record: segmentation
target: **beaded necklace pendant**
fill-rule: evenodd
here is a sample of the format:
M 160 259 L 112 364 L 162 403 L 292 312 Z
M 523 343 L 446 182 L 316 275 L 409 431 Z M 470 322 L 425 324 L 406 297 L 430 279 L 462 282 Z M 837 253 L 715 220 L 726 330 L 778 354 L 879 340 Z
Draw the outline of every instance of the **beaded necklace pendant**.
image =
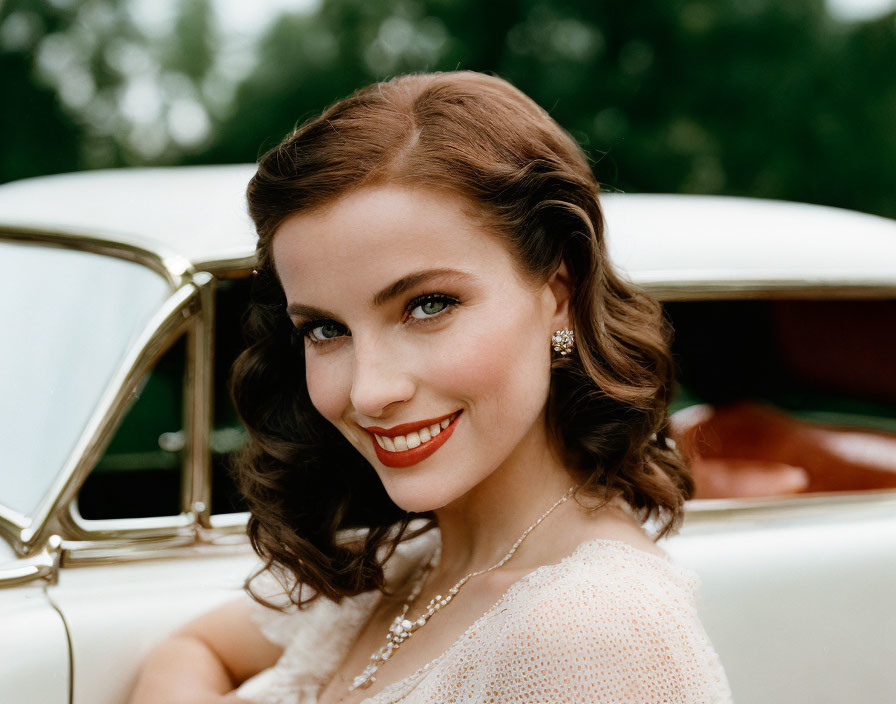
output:
M 387 662 L 400 645 L 426 624 L 435 612 L 448 605 L 459 590 L 469 579 L 501 567 L 508 561 L 529 533 L 538 525 L 557 507 L 568 500 L 577 487 L 573 486 L 532 524 L 522 534 L 503 558 L 491 567 L 468 574 L 452 587 L 445 596 L 437 595 L 430 601 L 423 614 L 415 620 L 408 619 L 407 615 L 411 605 L 419 595 L 429 574 L 438 563 L 441 553 L 441 548 L 437 549 L 425 568 L 410 594 L 404 603 L 400 614 L 395 618 L 386 635 L 386 644 L 369 657 L 371 661 L 359 675 L 355 677 L 347 690 L 351 692 L 358 688 L 365 689 L 370 687 L 376 680 L 375 674 L 381 666 Z

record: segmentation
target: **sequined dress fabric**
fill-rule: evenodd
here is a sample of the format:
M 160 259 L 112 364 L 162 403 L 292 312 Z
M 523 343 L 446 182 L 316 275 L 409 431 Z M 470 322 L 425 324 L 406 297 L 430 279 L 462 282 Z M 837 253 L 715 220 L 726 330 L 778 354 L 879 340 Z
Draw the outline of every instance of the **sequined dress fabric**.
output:
M 723 667 L 698 617 L 694 598 L 700 581 L 696 574 L 672 561 L 634 548 L 622 542 L 598 539 L 586 542 L 557 564 L 542 566 L 520 579 L 445 652 L 409 677 L 391 684 L 361 704 L 455 704 L 523 702 L 634 704 L 721 704 L 733 701 Z M 381 595 L 376 591 L 334 603 L 320 598 L 304 610 L 284 613 L 254 604 L 253 619 L 268 639 L 286 649 L 276 665 L 245 682 L 236 694 L 256 704 L 315 704 Z M 385 566 L 387 580 L 408 580 L 428 558 L 441 540 L 437 529 L 400 545 Z M 256 589 L 275 603 L 286 603 L 282 587 L 267 573 L 256 581 Z

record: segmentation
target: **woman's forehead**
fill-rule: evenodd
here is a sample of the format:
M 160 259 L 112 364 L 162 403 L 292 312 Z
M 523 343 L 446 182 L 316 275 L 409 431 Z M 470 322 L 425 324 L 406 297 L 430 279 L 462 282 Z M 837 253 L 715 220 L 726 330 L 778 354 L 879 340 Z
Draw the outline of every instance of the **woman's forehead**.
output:
M 493 270 L 512 258 L 505 243 L 478 218 L 473 217 L 463 198 L 449 192 L 395 185 L 361 188 L 322 208 L 295 214 L 282 223 L 273 238 L 274 264 L 286 288 L 289 279 L 301 279 L 294 284 L 302 289 L 337 285 L 340 280 L 382 287 L 416 271 L 438 268 L 455 269 L 471 272 Z
M 483 235 L 486 229 L 481 219 L 474 217 L 475 205 L 461 195 L 449 191 L 399 184 L 361 187 L 313 209 L 296 213 L 286 218 L 276 231 L 275 239 L 286 233 L 302 234 L 303 239 L 318 244 L 338 244 L 341 239 L 359 245 L 382 236 L 406 234 L 421 236 L 430 231 L 457 230 Z

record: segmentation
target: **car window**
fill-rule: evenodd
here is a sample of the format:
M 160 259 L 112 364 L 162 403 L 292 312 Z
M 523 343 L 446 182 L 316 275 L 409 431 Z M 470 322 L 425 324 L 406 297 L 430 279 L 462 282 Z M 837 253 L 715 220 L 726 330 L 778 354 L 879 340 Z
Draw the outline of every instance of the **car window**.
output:
M 160 275 L 140 264 L 94 253 L 13 242 L 0 242 L 0 259 L 4 264 L 4 275 L 0 281 L 0 314 L 4 327 L 0 355 L 0 377 L 3 381 L 3 402 L 0 406 L 0 425 L 4 439 L 0 453 L 0 503 L 26 516 L 34 511 L 64 466 L 112 377 L 133 342 L 171 292 L 169 285 Z
M 220 278 L 217 283 L 215 336 L 214 405 L 213 428 L 211 440 L 212 472 L 212 512 L 216 514 L 246 511 L 245 503 L 236 487 L 231 474 L 234 456 L 245 446 L 248 436 L 237 415 L 229 394 L 228 379 L 233 362 L 245 346 L 242 325 L 251 290 L 251 277 Z
M 77 500 L 77 509 L 82 518 L 94 520 L 170 516 L 180 514 L 185 441 L 183 420 L 186 365 L 186 336 L 170 347 L 140 384 L 131 404 L 101 459 L 85 481 Z M 233 458 L 246 443 L 247 436 L 230 399 L 227 382 L 231 365 L 243 346 L 241 319 L 246 307 L 250 283 L 248 279 L 223 278 L 216 283 L 216 311 L 213 390 L 214 399 L 213 426 L 209 440 L 212 469 L 211 511 L 216 514 L 237 513 L 245 510 L 245 505 L 230 474 Z
M 696 401 L 724 404 L 746 399 L 764 399 L 801 418 L 896 431 L 896 340 L 896 300 L 800 300 L 750 301 L 674 302 L 665 306 L 676 330 L 673 348 L 678 364 L 678 376 L 686 390 L 676 407 Z
M 840 492 L 896 488 L 896 354 L 896 301 L 883 299 L 842 300 L 764 300 L 669 302 L 664 306 L 676 332 L 673 347 L 680 387 L 673 403 L 673 421 L 679 418 L 679 438 L 688 441 L 687 451 L 700 457 L 703 471 L 767 471 L 767 475 L 801 472 L 803 477 L 784 493 Z M 700 413 L 685 413 L 699 403 Z
M 181 510 L 181 483 L 185 442 L 183 428 L 186 338 L 182 336 L 162 357 L 138 385 L 131 404 L 100 460 L 86 479 L 77 498 L 78 513 L 84 518 L 93 520 L 178 515 Z

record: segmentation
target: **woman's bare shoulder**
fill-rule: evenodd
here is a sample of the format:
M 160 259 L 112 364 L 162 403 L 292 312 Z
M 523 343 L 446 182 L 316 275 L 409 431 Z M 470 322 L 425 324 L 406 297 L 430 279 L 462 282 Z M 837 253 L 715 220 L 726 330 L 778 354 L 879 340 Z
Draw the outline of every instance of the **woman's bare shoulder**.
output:
M 626 502 L 618 498 L 595 510 L 583 507 L 572 516 L 567 527 L 571 542 L 576 543 L 575 547 L 590 541 L 601 540 L 615 541 L 658 557 L 667 557 L 666 553 L 656 543 L 643 526 L 635 512 Z

